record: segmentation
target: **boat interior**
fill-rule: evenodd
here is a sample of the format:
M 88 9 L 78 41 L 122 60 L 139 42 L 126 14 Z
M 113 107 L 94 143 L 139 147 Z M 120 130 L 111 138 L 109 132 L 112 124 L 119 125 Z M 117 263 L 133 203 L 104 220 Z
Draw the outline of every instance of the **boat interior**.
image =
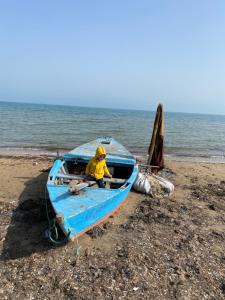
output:
M 78 183 L 84 182 L 86 177 L 85 172 L 85 171 L 88 161 L 80 159 L 76 159 L 78 160 L 71 160 L 65 161 L 61 168 L 60 168 L 58 173 L 56 176 L 58 183 L 56 184 L 61 184 L 66 185 L 71 183 L 71 181 L 78 180 Z M 132 165 L 117 163 L 113 162 L 115 163 L 107 163 L 107 168 L 108 166 L 109 171 L 112 175 L 112 178 L 105 178 L 104 176 L 104 180 L 106 183 L 106 187 L 113 189 L 115 189 L 119 188 L 124 185 L 127 181 L 127 180 L 131 175 L 133 171 L 134 166 Z M 92 186 L 96 187 L 96 185 L 92 183 Z

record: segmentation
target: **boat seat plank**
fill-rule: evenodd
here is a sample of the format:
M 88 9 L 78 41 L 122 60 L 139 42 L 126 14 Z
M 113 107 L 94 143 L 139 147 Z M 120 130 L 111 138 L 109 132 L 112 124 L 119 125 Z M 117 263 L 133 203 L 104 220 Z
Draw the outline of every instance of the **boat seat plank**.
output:
M 68 174 L 58 173 L 56 177 L 58 178 L 71 179 L 77 179 L 79 180 L 84 179 L 87 177 L 84 175 L 76 175 Z M 122 184 L 126 182 L 127 181 L 126 179 L 114 178 L 104 178 L 105 183 L 106 182 Z

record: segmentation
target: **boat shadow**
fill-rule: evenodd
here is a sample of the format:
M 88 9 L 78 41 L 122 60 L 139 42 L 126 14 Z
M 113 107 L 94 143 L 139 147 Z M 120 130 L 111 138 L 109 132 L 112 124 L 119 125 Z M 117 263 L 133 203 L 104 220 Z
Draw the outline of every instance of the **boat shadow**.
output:
M 47 251 L 53 247 L 45 237 L 45 231 L 48 226 L 48 223 L 46 215 L 46 207 L 45 203 L 47 195 L 45 191 L 48 174 L 48 170 L 44 170 L 40 175 L 25 182 L 25 188 L 19 197 L 18 201 L 18 205 L 11 213 L 11 218 L 3 244 L 3 249 L 1 255 L 1 260 L 15 259 L 32 255 L 34 253 Z

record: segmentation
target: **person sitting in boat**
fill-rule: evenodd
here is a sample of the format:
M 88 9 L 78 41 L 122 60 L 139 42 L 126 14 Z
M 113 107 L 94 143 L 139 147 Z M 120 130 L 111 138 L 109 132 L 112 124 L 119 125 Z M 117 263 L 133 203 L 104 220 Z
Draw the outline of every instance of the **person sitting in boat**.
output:
M 96 152 L 95 157 L 94 157 L 89 161 L 87 166 L 86 169 L 85 174 L 89 176 L 90 179 L 95 179 L 97 183 L 100 188 L 105 188 L 105 184 L 103 178 L 105 176 L 111 178 L 112 178 L 112 176 L 109 171 L 107 167 L 105 159 L 106 155 L 106 151 L 105 151 L 104 147 L 100 146 L 96 149 Z

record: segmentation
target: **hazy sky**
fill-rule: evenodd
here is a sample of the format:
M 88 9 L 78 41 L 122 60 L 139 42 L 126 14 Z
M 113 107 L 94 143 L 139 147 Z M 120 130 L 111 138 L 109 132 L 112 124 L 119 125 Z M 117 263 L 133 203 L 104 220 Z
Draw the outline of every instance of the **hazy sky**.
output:
M 46 0 L 27 1 L 21 0 L 0 0 L 0 101 L 13 101 L 62 104 L 154 110 L 158 101 L 162 101 L 166 111 L 217 113 L 225 114 L 225 0 L 157 0 L 153 1 L 111 0 L 50 1 Z

